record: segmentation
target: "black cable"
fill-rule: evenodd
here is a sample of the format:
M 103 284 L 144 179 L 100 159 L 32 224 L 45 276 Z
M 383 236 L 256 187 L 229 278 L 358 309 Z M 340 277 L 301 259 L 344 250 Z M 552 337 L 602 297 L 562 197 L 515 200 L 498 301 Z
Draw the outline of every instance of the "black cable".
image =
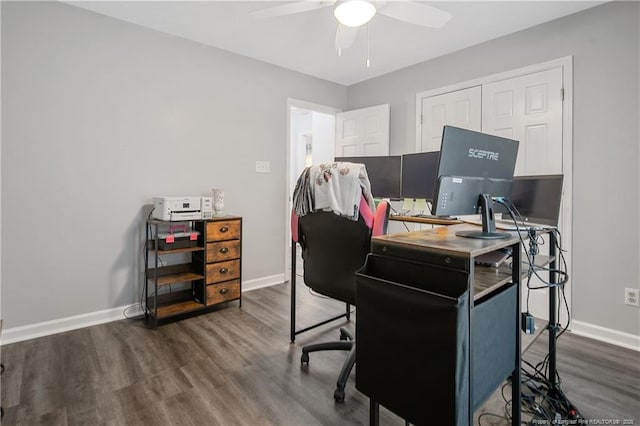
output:
M 534 373 L 529 372 L 523 366 L 522 375 L 529 380 L 525 380 L 525 385 L 540 399 L 538 411 L 549 421 L 555 420 L 555 416 L 560 416 L 564 415 L 573 416 L 568 419 L 574 420 L 575 415 L 579 415 L 569 400 L 559 387 L 561 380 L 559 374 L 555 374 L 557 378 L 556 383 L 551 383 L 550 379 L 547 380 L 549 355 L 547 354 L 543 360 L 534 366 L 526 360 L 522 360 L 529 368 L 533 369 Z M 529 386 L 527 382 L 534 382 L 537 386 Z M 551 412 L 545 409 L 544 404 L 546 404 Z M 555 397 L 551 397 L 552 393 Z
M 131 305 L 123 310 L 123 316 L 127 319 L 143 319 L 146 312 L 146 308 L 143 302 L 144 289 L 147 284 L 147 279 L 146 275 L 143 279 L 144 282 L 141 290 L 138 304 Z M 148 265 L 148 255 L 150 239 L 146 238 L 143 247 L 143 256 L 145 264 L 145 270 Z M 128 316 L 127 313 L 133 307 L 139 305 L 142 311 L 142 315 L 131 317 Z M 152 214 L 155 209 L 155 205 L 148 214 L 146 223 L 147 233 L 150 236 L 152 236 L 152 229 L 149 223 Z
M 540 230 L 555 234 L 556 268 L 548 268 L 535 266 L 535 257 L 539 252 L 539 246 L 545 243 L 535 228 L 527 228 L 529 240 L 528 249 L 524 243 L 516 216 L 522 218 L 516 207 L 509 200 L 498 198 L 494 200 L 505 206 L 513 220 L 530 267 L 527 273 L 527 312 L 529 308 L 529 294 L 531 290 L 547 288 L 554 292 L 556 287 L 561 290 L 562 304 L 558 304 L 556 316 L 559 321 L 563 304 L 567 314 L 567 323 L 555 337 L 557 339 L 568 330 L 571 320 L 571 316 L 565 291 L 565 285 L 569 279 L 567 263 L 564 254 L 566 250 L 562 250 L 561 233 L 557 227 L 546 227 Z M 531 408 L 536 414 L 541 415 L 549 422 L 555 421 L 555 415 L 575 415 L 575 409 L 559 387 L 562 381 L 557 370 L 554 378 L 548 378 L 549 370 L 549 352 L 543 359 L 535 367 L 527 361 L 523 360 L 535 373 L 530 373 L 523 368 L 522 374 L 540 385 L 538 387 L 530 388 L 534 394 L 534 399 L 539 398 L 541 402 L 537 402 Z M 552 283 L 541 277 L 539 271 L 555 274 L 559 278 L 557 282 Z M 532 286 L 530 280 L 534 274 L 544 285 L 540 286 Z M 547 411 L 543 404 L 546 404 L 552 412 Z M 552 391 L 555 397 L 550 396 Z
M 560 244 L 560 231 L 555 227 L 545 230 L 557 234 L 556 241 L 556 245 L 562 264 L 560 269 L 552 269 L 535 265 L 535 258 L 539 253 L 539 246 L 544 244 L 544 240 L 535 228 L 520 228 L 519 222 L 524 222 L 523 218 L 515 205 L 509 199 L 498 197 L 494 200 L 505 207 L 514 223 L 522 247 L 526 256 L 528 266 L 526 282 L 527 293 L 526 300 L 526 313 L 530 314 L 530 295 L 532 290 L 543 289 L 548 289 L 550 292 L 552 287 L 559 287 L 563 288 L 568 279 L 566 264 Z M 558 282 L 552 283 L 541 276 L 539 272 L 545 272 L 558 275 L 562 277 Z M 541 286 L 536 286 L 532 285 L 531 280 L 534 275 L 544 284 Z M 529 240 L 528 247 L 524 242 L 522 234 L 526 229 Z
M 478 426 L 482 426 L 482 425 L 481 421 L 484 416 L 491 416 L 496 417 L 500 419 L 508 420 L 509 419 L 504 416 L 502 416 L 497 414 L 487 412 L 480 414 L 478 417 Z
M 529 289 L 540 289 L 563 286 L 568 280 L 568 275 L 565 269 L 552 269 L 539 266 L 535 266 L 535 256 L 538 252 L 538 230 L 534 228 L 520 228 L 517 217 L 523 222 L 522 217 L 513 203 L 505 198 L 497 197 L 493 199 L 506 208 L 513 221 L 526 257 L 530 268 L 527 272 L 528 279 L 527 284 Z M 541 276 L 537 271 L 541 271 L 558 274 L 563 278 L 556 283 L 551 283 Z M 541 287 L 529 287 L 529 282 L 531 274 L 535 275 L 545 285 Z M 526 245 L 521 234 L 526 230 L 529 237 L 529 250 Z M 542 228 L 542 230 L 554 232 L 560 234 L 556 227 Z M 566 269 L 566 263 L 562 254 L 561 257 L 563 265 Z M 558 239 L 556 239 L 556 246 L 558 246 Z M 558 253 L 562 253 L 561 248 Z

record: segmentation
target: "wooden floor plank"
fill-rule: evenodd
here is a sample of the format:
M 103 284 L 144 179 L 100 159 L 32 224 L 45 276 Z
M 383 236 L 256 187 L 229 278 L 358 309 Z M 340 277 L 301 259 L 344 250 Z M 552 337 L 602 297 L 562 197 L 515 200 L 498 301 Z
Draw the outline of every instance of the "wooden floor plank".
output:
M 244 293 L 242 309 L 233 301 L 224 309 L 151 328 L 138 320 L 123 320 L 4 346 L 1 353 L 6 370 L 2 377 L 2 405 L 5 410 L 3 425 L 121 425 L 126 424 L 139 425 L 364 425 L 368 423 L 368 399 L 355 389 L 355 373 L 348 379 L 345 403 L 334 403 L 333 393 L 339 370 L 346 356 L 345 352 L 323 352 L 311 354 L 309 366 L 301 369 L 300 358 L 302 345 L 338 339 L 340 326 L 354 330 L 356 313 L 350 321 L 343 319 L 297 336 L 295 344 L 289 342 L 289 285 L 282 284 Z M 561 375 L 563 391 L 585 416 L 595 419 L 629 419 L 640 425 L 640 353 L 565 333 L 558 342 L 558 369 Z M 304 285 L 298 285 L 298 326 L 302 327 L 344 312 L 344 304 L 310 293 Z M 506 403 L 498 390 L 476 414 L 474 423 L 484 426 L 509 424 L 505 416 Z M 523 357 L 534 364 L 546 355 L 546 336 L 544 332 Z M 401 419 L 381 406 L 381 425 L 404 425 Z M 508 387 L 504 395 L 511 396 Z

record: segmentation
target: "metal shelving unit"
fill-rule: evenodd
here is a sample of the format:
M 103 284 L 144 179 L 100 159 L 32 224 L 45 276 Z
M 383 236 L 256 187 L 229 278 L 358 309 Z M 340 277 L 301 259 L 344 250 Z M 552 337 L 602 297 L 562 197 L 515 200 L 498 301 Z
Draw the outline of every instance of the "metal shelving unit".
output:
M 205 248 L 201 238 L 197 239 L 197 245 L 192 247 L 161 249 L 159 233 L 160 227 L 174 225 L 179 223 L 192 225 L 195 221 L 169 222 L 153 219 L 149 219 L 146 224 L 145 241 L 144 303 L 145 319 L 151 319 L 156 327 L 159 321 L 179 315 L 199 310 L 205 307 L 206 295 L 205 273 L 201 262 L 196 261 L 194 254 L 205 252 Z M 181 263 L 164 266 L 161 259 L 167 256 L 180 254 L 186 254 L 188 259 Z M 189 288 L 172 291 L 171 286 L 175 284 L 187 284 Z

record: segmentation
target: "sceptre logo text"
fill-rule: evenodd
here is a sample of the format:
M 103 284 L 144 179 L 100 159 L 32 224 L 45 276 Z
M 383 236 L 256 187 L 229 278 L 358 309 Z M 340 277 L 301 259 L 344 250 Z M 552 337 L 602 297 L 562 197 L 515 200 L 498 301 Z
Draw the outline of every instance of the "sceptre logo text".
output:
M 499 153 L 490 151 L 482 150 L 478 149 L 470 148 L 468 152 L 468 156 L 472 158 L 491 160 L 498 161 L 499 159 Z

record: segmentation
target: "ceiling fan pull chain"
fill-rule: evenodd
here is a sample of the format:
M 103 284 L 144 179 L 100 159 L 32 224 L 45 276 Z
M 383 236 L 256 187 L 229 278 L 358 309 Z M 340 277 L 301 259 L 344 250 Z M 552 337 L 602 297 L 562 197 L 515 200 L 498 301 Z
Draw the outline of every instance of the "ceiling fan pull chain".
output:
M 367 56 L 366 65 L 368 69 L 370 66 L 370 29 L 369 31 L 370 26 L 368 22 L 367 25 Z

